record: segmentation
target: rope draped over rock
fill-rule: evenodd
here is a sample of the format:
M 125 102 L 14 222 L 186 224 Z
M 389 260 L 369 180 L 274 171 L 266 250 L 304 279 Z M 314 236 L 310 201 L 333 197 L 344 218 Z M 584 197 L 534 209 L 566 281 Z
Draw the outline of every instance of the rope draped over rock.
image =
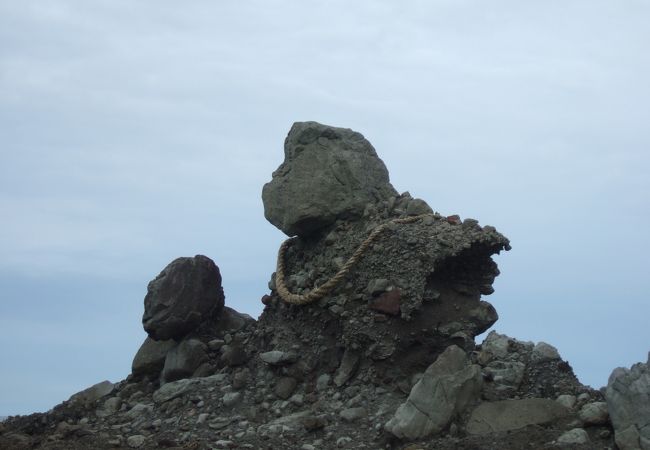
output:
M 322 285 L 305 294 L 295 294 L 290 292 L 285 283 L 285 257 L 286 251 L 290 245 L 296 238 L 290 238 L 284 241 L 279 248 L 277 261 L 276 276 L 276 288 L 279 295 L 285 302 L 297 305 L 303 305 L 315 302 L 332 292 L 337 285 L 341 282 L 360 259 L 370 246 L 382 232 L 392 224 L 406 224 L 415 222 L 426 217 L 433 217 L 433 214 L 424 214 L 405 218 L 395 219 L 377 226 L 363 242 L 358 247 L 353 254 L 335 275 Z

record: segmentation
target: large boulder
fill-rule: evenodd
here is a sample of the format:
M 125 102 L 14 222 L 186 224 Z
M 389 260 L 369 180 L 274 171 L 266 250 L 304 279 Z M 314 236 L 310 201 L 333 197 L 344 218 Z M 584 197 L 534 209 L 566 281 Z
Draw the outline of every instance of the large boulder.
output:
M 132 374 L 135 376 L 149 376 L 156 379 L 160 374 L 164 366 L 166 357 L 168 352 L 178 344 L 174 340 L 156 341 L 147 337 L 136 354 L 132 363 Z
M 145 311 L 142 319 L 145 330 L 153 340 L 180 339 L 196 328 L 203 322 L 211 319 L 221 312 L 224 306 L 224 297 L 219 269 L 211 259 L 201 254 L 194 257 L 182 257 L 174 260 L 153 280 L 148 284 L 148 291 L 144 299 Z
M 197 339 L 189 339 L 183 341 L 167 353 L 162 374 L 162 379 L 164 383 L 190 377 L 200 365 L 208 359 L 207 350 L 207 346 Z
M 613 371 L 609 378 L 606 390 L 606 397 L 609 413 L 615 432 L 616 445 L 622 450 L 642 449 L 650 450 L 650 352 L 647 363 L 640 363 L 633 365 L 631 369 L 623 368 L 618 368 Z
M 285 160 L 273 174 L 271 181 L 264 186 L 262 196 L 266 219 L 288 235 L 307 236 L 333 223 L 336 219 L 362 216 L 367 205 L 383 201 L 397 194 L 390 183 L 387 169 L 370 143 L 359 133 L 349 129 L 332 127 L 314 122 L 296 122 L 291 129 L 284 143 Z
M 457 346 L 449 346 L 425 372 L 422 377 L 412 389 L 406 402 L 399 407 L 394 416 L 385 426 L 386 430 L 399 438 L 418 439 L 429 435 L 438 433 L 447 427 L 453 418 L 479 399 L 482 382 L 480 367 L 469 363 L 466 353 Z
M 565 417 L 569 414 L 569 410 L 555 400 L 543 398 L 525 398 L 483 403 L 474 409 L 468 422 L 466 429 L 469 434 L 479 435 L 516 430 L 531 425 L 541 425 L 550 423 Z

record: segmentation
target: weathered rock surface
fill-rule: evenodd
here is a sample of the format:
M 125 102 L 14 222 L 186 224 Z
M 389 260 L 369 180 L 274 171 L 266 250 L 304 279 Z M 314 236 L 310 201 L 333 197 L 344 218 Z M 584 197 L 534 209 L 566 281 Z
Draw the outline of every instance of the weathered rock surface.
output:
M 196 339 L 189 339 L 183 341 L 167 353 L 164 366 L 162 373 L 162 378 L 164 382 L 174 381 L 180 379 L 190 377 L 199 367 L 203 363 L 208 360 L 207 347 L 204 343 Z
M 106 396 L 112 393 L 115 387 L 110 381 L 106 380 L 90 387 L 71 396 L 68 402 L 74 403 L 78 403 L 85 406 L 91 405 L 101 398 Z
M 372 146 L 361 134 L 349 129 L 333 127 L 313 122 L 297 122 L 291 128 L 284 144 L 285 160 L 273 174 L 273 180 L 264 186 L 262 196 L 264 204 L 265 218 L 288 235 L 308 236 L 333 223 L 337 220 L 362 216 L 367 205 L 386 200 L 397 193 L 389 182 L 388 171 Z
M 606 399 L 610 417 L 614 427 L 616 443 L 621 450 L 641 449 L 646 450 L 650 449 L 650 352 L 647 362 L 633 365 L 631 369 L 623 368 L 618 368 L 613 371 L 609 378 L 606 390 Z
M 0 421 L 0 448 L 33 449 L 191 448 L 195 449 L 242 448 L 322 450 L 345 448 L 427 449 L 431 450 L 548 448 L 605 449 L 615 445 L 610 423 L 599 419 L 604 395 L 578 383 L 570 366 L 550 344 L 525 342 L 492 332 L 478 347 L 473 339 L 497 321 L 497 311 L 482 297 L 493 293 L 492 284 L 499 271 L 491 256 L 509 248 L 509 241 L 491 226 L 480 226 L 477 220 L 437 214 L 423 200 L 393 191 L 384 167 L 369 143 L 355 132 L 310 123 L 295 125 L 287 139 L 285 161 L 264 191 L 265 210 L 284 231 L 298 234 L 285 253 L 285 282 L 292 293 L 303 294 L 324 283 L 337 272 L 376 227 L 386 226 L 337 286 L 315 303 L 299 306 L 284 302 L 278 292 L 277 274 L 271 276 L 268 293 L 260 293 L 265 309 L 258 320 L 224 306 L 220 277 L 215 264 L 203 256 L 175 260 L 149 285 L 143 323 L 150 335 L 134 358 L 132 375 L 114 385 L 108 382 L 58 405 L 46 413 Z M 636 425 L 616 434 L 621 443 L 629 433 L 640 443 Z M 504 399 L 519 406 L 500 407 L 507 413 L 489 413 Z M 487 434 L 470 434 L 472 428 L 490 430 Z
M 400 406 L 392 419 L 385 424 L 385 429 L 399 438 L 416 439 L 440 432 L 447 427 L 453 418 L 479 399 L 482 382 L 481 373 L 479 366 L 470 364 L 464 351 L 456 346 L 449 346 L 425 372 L 413 388 L 406 402 Z
M 567 416 L 569 412 L 566 408 L 551 399 L 537 398 L 527 398 L 529 399 L 510 400 L 482 403 L 472 413 L 467 425 L 467 432 L 471 434 L 482 435 L 497 432 L 516 430 L 531 425 L 539 425 L 546 424 Z
M 145 311 L 142 319 L 145 330 L 153 340 L 180 339 L 196 328 L 204 321 L 220 313 L 224 305 L 224 298 L 219 269 L 211 259 L 201 254 L 194 257 L 186 257 L 178 258 L 170 263 L 148 286 L 148 291 L 144 301 L 145 305 Z
M 166 357 L 168 352 L 178 344 L 174 340 L 156 341 L 147 337 L 138 351 L 135 356 L 132 365 L 132 374 L 136 376 L 145 376 L 158 377 L 164 366 Z

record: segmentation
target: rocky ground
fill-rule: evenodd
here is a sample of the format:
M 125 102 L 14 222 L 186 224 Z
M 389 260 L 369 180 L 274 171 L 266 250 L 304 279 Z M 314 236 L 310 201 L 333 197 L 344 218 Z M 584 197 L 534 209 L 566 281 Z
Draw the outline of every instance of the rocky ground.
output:
M 398 195 L 388 181 L 388 172 L 370 144 L 359 133 L 309 122 L 295 124 L 285 142 L 285 161 L 263 190 L 266 219 L 294 237 L 282 259 L 285 265 L 284 284 L 292 294 L 306 295 L 335 275 L 377 226 L 388 224 L 339 283 L 312 304 L 296 305 L 280 293 L 276 272 L 270 277 L 268 293 L 260 293 L 265 309 L 257 321 L 226 306 L 218 266 L 202 255 L 174 260 L 149 283 L 142 324 L 149 335 L 133 360 L 132 375 L 119 383 L 102 382 L 70 398 L 47 413 L 11 418 L 0 424 L 0 449 L 182 448 L 187 449 L 251 448 L 256 449 L 334 449 L 338 448 L 439 449 L 650 448 L 650 372 L 646 363 L 614 371 L 607 388 L 599 392 L 581 384 L 553 345 L 520 341 L 492 331 L 479 346 L 474 339 L 499 319 L 494 307 L 482 298 L 493 293 L 492 284 L 499 271 L 491 255 L 511 248 L 509 241 L 492 226 L 481 226 L 477 220 L 437 214 L 425 202 L 406 193 Z

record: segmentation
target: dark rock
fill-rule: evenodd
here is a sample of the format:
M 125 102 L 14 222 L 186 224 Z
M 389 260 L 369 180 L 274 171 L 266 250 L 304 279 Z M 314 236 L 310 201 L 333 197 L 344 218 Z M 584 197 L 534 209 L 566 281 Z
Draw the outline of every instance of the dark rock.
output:
M 153 280 L 148 284 L 148 291 L 144 301 L 145 311 L 142 319 L 145 330 L 153 340 L 180 339 L 191 331 L 197 328 L 202 322 L 210 320 L 222 311 L 224 304 L 224 297 L 219 269 L 212 260 L 201 254 L 194 257 L 182 257 L 173 261 Z
M 334 377 L 334 381 L 335 385 L 340 387 L 350 380 L 355 373 L 359 365 L 360 361 L 360 355 L 355 351 L 350 349 L 346 349 L 343 355 L 340 366 L 336 372 Z
M 319 430 L 325 427 L 328 422 L 326 416 L 322 415 L 310 415 L 302 418 L 302 423 L 304 427 L 307 431 L 314 431 Z
M 276 396 L 284 400 L 288 399 L 292 395 L 296 388 L 297 384 L 297 380 L 292 377 L 283 377 L 276 383 L 274 391 Z
M 166 357 L 168 352 L 178 344 L 174 340 L 156 341 L 148 336 L 136 354 L 132 363 L 132 374 L 136 376 L 148 376 L 157 378 L 160 374 L 164 366 Z
M 168 382 L 190 377 L 198 367 L 208 359 L 206 351 L 208 347 L 200 341 L 195 339 L 191 339 L 182 342 L 168 353 L 166 357 L 162 375 L 164 382 Z
M 285 141 L 285 160 L 273 174 L 273 179 L 264 186 L 262 194 L 266 219 L 288 235 L 308 236 L 329 225 L 339 218 L 361 217 L 367 205 L 388 199 L 397 194 L 389 181 L 388 171 L 372 146 L 361 134 L 349 129 L 332 127 L 314 122 L 297 122 L 292 127 Z
M 249 356 L 246 351 L 242 346 L 237 344 L 231 345 L 224 345 L 221 350 L 222 350 L 221 361 L 226 365 L 231 367 L 238 366 L 245 364 L 248 360 Z

